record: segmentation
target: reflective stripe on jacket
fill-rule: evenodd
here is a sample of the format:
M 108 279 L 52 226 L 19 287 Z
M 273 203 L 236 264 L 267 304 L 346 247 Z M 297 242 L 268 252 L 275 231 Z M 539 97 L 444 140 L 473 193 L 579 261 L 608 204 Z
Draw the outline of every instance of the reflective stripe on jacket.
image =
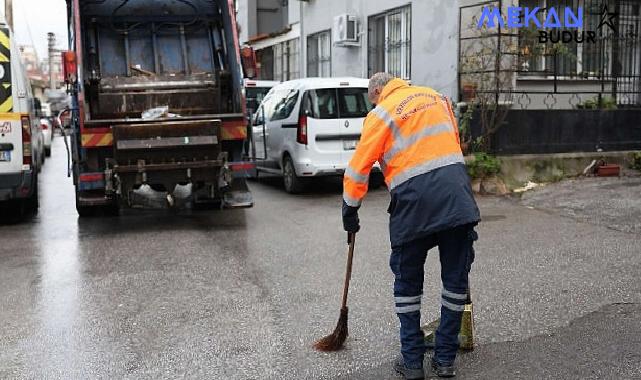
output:
M 404 80 L 394 79 L 385 86 L 380 96 L 379 105 L 369 113 L 364 123 L 363 131 L 355 153 L 346 171 L 344 179 L 344 199 L 347 205 L 354 207 L 359 206 L 367 191 L 369 174 L 374 163 L 379 161 L 390 191 L 411 178 L 445 166 L 464 162 L 459 140 L 457 125 L 448 99 L 429 88 L 409 86 Z
M 473 196 L 469 177 L 466 171 L 460 145 L 457 125 L 449 101 L 443 96 L 428 88 L 411 86 L 401 79 L 394 79 L 385 86 L 380 96 L 378 106 L 369 113 L 365 121 L 360 141 L 345 173 L 343 198 L 346 205 L 358 208 L 367 192 L 369 175 L 374 162 L 379 161 L 392 197 L 389 210 L 390 216 L 390 238 L 393 246 L 407 242 L 425 235 L 466 224 L 476 223 L 481 219 Z

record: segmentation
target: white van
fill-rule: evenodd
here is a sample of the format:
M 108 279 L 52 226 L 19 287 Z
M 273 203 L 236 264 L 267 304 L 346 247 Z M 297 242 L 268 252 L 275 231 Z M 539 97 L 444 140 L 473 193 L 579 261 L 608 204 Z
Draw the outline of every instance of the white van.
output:
M 0 206 L 11 206 L 19 214 L 36 212 L 38 207 L 38 172 L 43 157 L 41 135 L 39 127 L 39 120 L 36 116 L 35 102 L 33 97 L 31 88 L 21 61 L 17 45 L 13 42 L 11 33 L 8 27 L 0 21 Z
M 307 178 L 311 177 L 343 174 L 353 154 L 360 137 L 364 119 L 373 106 L 368 99 L 367 92 L 368 80 L 357 78 L 307 78 L 284 82 L 272 88 L 258 108 L 252 123 L 251 157 L 256 160 L 257 170 L 282 175 L 286 191 L 292 193 L 300 192 L 304 187 Z

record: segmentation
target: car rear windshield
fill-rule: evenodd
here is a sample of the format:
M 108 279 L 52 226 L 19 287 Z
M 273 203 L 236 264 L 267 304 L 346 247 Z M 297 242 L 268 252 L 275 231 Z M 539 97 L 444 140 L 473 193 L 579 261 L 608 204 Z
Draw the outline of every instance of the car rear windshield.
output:
M 359 118 L 366 116 L 373 106 L 369 101 L 367 95 L 367 88 L 331 88 L 327 89 L 318 89 L 308 91 L 303 101 L 303 109 L 307 111 L 310 117 L 318 119 Z
M 340 118 L 359 118 L 364 117 L 372 110 L 373 106 L 369 100 L 367 94 L 367 88 L 338 88 L 339 110 Z

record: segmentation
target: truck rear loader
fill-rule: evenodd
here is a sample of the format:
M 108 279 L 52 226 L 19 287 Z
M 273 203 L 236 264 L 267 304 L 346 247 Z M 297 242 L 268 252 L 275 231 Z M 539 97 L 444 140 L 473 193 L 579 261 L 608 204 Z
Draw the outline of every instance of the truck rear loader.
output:
M 172 206 L 172 195 L 177 186 L 190 186 L 193 205 L 215 204 L 225 208 L 252 207 L 253 201 L 245 181 L 245 173 L 252 169 L 252 163 L 243 160 L 243 145 L 247 135 L 243 87 L 243 74 L 233 0 L 67 0 L 70 50 L 63 53 L 64 76 L 73 104 L 71 110 L 72 130 L 71 147 L 73 176 L 76 192 L 76 207 L 80 216 L 93 215 L 98 208 L 116 212 L 120 207 L 138 207 L 136 193 L 144 185 L 167 196 L 168 206 Z

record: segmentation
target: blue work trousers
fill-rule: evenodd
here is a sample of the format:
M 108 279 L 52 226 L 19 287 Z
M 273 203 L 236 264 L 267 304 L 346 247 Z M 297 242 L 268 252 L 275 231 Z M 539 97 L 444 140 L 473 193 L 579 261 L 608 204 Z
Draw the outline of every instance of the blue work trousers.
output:
M 395 276 L 394 293 L 396 312 L 400 321 L 400 330 L 401 350 L 405 365 L 411 368 L 422 368 L 425 352 L 424 335 L 420 328 L 420 312 L 424 278 L 424 266 L 428 251 L 438 245 L 441 268 L 442 289 L 441 296 L 441 313 L 440 324 L 436 332 L 434 359 L 441 365 L 450 365 L 454 362 L 459 345 L 458 337 L 464 306 L 468 297 L 468 276 L 474 256 L 473 242 L 478 238 L 473 224 L 449 229 L 393 247 L 389 264 Z

